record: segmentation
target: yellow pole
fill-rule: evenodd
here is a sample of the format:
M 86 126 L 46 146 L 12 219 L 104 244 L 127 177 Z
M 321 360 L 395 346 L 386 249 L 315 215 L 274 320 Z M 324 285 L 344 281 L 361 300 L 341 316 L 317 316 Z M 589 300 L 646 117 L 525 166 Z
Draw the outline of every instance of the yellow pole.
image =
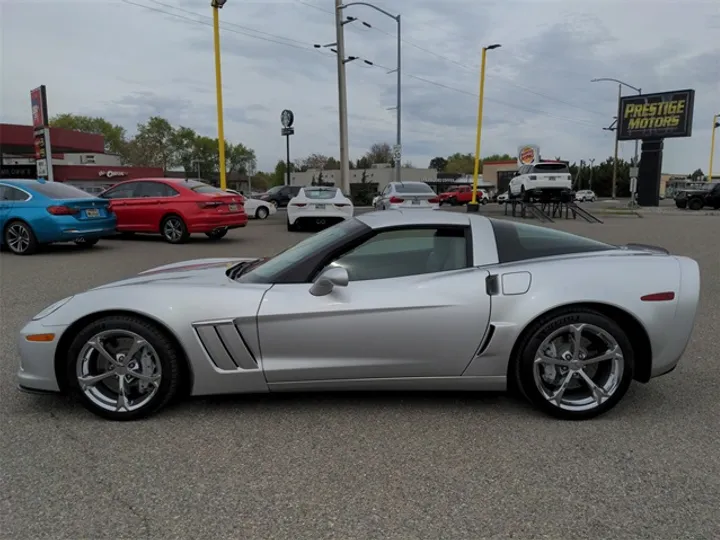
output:
M 216 95 L 218 123 L 218 140 L 219 160 L 220 188 L 224 190 L 227 189 L 226 172 L 225 144 L 223 120 L 222 86 L 221 67 L 220 44 L 219 17 L 219 7 L 213 4 L 213 21 L 215 66 L 216 76 Z
M 708 177 L 709 181 L 712 181 L 713 163 L 714 152 L 715 146 L 715 138 L 716 126 L 718 118 L 720 118 L 720 115 L 714 115 L 713 118 L 711 140 L 711 147 L 709 167 Z
M 478 109 L 477 126 L 473 180 L 472 196 L 471 205 L 477 205 L 477 192 L 479 172 L 482 124 L 483 116 L 483 103 L 484 85 L 487 48 L 483 46 L 481 59 L 480 82 L 480 89 Z

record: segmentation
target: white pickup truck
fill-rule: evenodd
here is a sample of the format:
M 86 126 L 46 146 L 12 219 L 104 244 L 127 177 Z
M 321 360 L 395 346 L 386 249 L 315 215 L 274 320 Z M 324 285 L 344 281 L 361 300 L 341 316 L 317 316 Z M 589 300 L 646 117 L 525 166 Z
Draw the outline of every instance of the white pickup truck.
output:
M 510 182 L 508 191 L 511 198 L 520 198 L 525 201 L 542 197 L 569 196 L 572 190 L 572 179 L 568 165 L 562 162 L 552 162 L 548 161 L 530 165 L 522 165 Z

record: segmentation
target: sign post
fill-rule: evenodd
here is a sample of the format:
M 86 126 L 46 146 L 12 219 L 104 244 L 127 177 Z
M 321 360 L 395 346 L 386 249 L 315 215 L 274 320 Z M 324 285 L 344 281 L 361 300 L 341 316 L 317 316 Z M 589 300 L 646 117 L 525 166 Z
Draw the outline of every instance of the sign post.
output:
M 294 129 L 293 125 L 294 121 L 294 115 L 292 111 L 288 109 L 284 109 L 281 114 L 281 120 L 282 128 L 281 133 L 286 139 L 286 172 L 285 185 L 290 185 L 290 136 L 294 134 Z
M 32 121 L 37 177 L 46 179 L 48 181 L 54 181 L 52 162 L 52 151 L 50 137 L 48 108 L 47 105 L 46 86 L 42 85 L 30 91 L 31 103 Z

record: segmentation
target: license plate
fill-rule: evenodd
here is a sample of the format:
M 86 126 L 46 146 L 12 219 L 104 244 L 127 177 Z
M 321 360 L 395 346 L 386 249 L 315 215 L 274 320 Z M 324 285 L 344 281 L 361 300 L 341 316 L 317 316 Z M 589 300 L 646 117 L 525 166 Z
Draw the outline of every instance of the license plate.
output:
M 235 212 L 239 209 L 238 208 L 236 204 L 230 204 L 229 207 L 229 211 L 231 212 Z
M 324 210 L 326 207 L 326 205 L 324 204 L 316 204 L 315 207 L 318 210 Z
M 94 218 L 99 217 L 100 214 L 98 209 L 87 209 L 86 212 L 86 216 L 90 218 Z
M 551 176 L 547 178 L 549 179 L 548 180 L 552 181 L 556 180 L 556 177 L 552 176 Z
M 415 205 L 420 205 L 420 201 L 416 199 L 417 200 L 412 200 L 412 204 Z

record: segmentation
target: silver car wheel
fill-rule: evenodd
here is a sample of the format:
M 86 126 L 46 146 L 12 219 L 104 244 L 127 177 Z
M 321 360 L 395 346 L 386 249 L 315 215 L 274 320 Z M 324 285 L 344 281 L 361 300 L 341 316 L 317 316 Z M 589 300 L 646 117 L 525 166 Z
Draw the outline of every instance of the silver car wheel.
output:
M 619 387 L 623 378 L 624 358 L 622 350 L 616 339 L 606 331 L 599 327 L 591 324 L 572 324 L 556 330 L 542 342 L 535 355 L 533 370 L 535 384 L 543 397 L 553 405 L 564 410 L 581 412 L 599 407 L 612 397 Z
M 9 226 L 6 234 L 6 238 L 9 248 L 16 253 L 24 253 L 30 246 L 30 233 L 23 223 L 14 223 Z
M 267 218 L 269 214 L 269 212 L 267 208 L 261 206 L 261 207 L 258 208 L 256 212 L 256 216 L 257 218 L 262 220 Z
M 147 405 L 155 396 L 159 390 L 162 374 L 160 359 L 155 349 L 141 336 L 128 330 L 104 330 L 88 340 L 79 353 L 76 362 L 76 376 L 82 393 L 96 406 L 107 411 L 124 413 L 135 411 Z
M 181 239 L 183 234 L 183 225 L 179 218 L 172 217 L 167 219 L 164 224 L 163 233 L 166 238 L 170 240 L 175 242 Z

